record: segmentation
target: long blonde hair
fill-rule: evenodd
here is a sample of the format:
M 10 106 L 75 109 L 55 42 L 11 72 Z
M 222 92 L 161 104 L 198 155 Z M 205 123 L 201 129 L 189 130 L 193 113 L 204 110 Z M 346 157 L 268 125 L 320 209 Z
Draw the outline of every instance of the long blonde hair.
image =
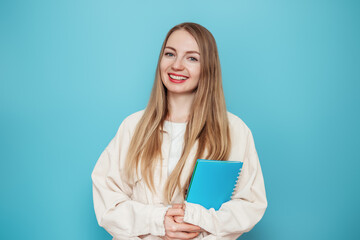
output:
M 129 146 L 125 168 L 125 172 L 130 180 L 140 171 L 143 178 L 151 191 L 155 192 L 153 176 L 156 163 L 162 159 L 161 148 L 162 143 L 163 125 L 169 111 L 167 101 L 167 92 L 165 87 L 162 82 L 160 72 L 160 64 L 168 38 L 176 30 L 185 30 L 191 34 L 195 39 L 199 47 L 201 58 L 200 66 L 201 68 L 200 78 L 191 109 L 189 119 L 184 138 L 184 146 L 182 155 L 176 166 L 168 178 L 164 190 L 164 201 L 169 204 L 177 187 L 184 196 L 187 186 L 181 186 L 180 181 L 180 177 L 186 161 L 192 147 L 198 142 L 198 146 L 195 158 L 191 160 L 195 166 L 196 159 L 201 158 L 220 160 L 227 160 L 229 156 L 231 147 L 228 119 L 222 85 L 221 70 L 217 47 L 215 40 L 211 33 L 205 28 L 199 24 L 186 22 L 175 26 L 168 32 L 162 46 L 158 61 L 155 78 L 150 98 L 147 106 L 142 117 L 137 126 Z M 187 178 L 189 183 L 191 174 Z

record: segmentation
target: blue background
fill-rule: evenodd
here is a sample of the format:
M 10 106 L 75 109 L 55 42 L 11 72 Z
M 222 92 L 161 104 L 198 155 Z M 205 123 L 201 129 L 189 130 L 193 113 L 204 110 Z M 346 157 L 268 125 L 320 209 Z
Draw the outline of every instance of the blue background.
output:
M 359 239 L 358 218 L 360 211 L 359 137 L 360 95 L 360 2 L 347 0 L 288 0 L 196 1 L 94 1 L 76 0 L 68 1 L 34 0 L 30 1 L 2 0 L 0 4 L 0 146 L 1 150 L 0 199 L 0 239 L 111 239 L 108 233 L 97 225 L 92 203 L 92 185 L 90 175 L 99 156 L 115 134 L 120 123 L 128 115 L 145 107 L 150 93 L 160 48 L 167 31 L 173 26 L 184 21 L 197 22 L 208 28 L 216 38 L 220 54 L 228 110 L 241 117 L 253 132 L 264 175 L 269 206 L 261 222 L 241 239 L 253 240 L 258 239 Z

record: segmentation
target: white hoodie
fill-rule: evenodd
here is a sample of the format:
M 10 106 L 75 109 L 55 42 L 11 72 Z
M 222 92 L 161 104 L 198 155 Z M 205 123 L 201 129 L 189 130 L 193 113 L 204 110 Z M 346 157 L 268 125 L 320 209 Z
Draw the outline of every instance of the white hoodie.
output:
M 168 168 L 167 164 L 170 145 L 170 137 L 164 132 L 162 147 L 163 163 L 156 166 L 154 174 L 154 184 L 157 188 L 155 194 L 150 191 L 140 175 L 132 183 L 124 177 L 124 165 L 129 145 L 137 124 L 145 111 L 141 111 L 128 116 L 121 124 L 115 136 L 100 156 L 92 173 L 94 209 L 99 225 L 103 227 L 116 239 L 161 239 L 165 234 L 164 217 L 169 206 L 163 205 L 162 194 L 166 180 Z M 223 204 L 219 210 L 207 209 L 199 205 L 186 202 L 184 221 L 198 226 L 206 231 L 194 239 L 235 239 L 243 233 L 251 230 L 262 217 L 267 206 L 266 196 L 262 172 L 251 132 L 242 120 L 229 112 L 228 115 L 232 146 L 229 161 L 242 161 L 243 165 L 238 184 L 231 200 Z M 195 144 L 189 155 L 180 178 L 181 186 L 185 185 L 188 176 L 192 174 L 192 165 L 196 152 L 197 144 Z M 176 190 L 171 203 L 184 203 L 184 197 Z

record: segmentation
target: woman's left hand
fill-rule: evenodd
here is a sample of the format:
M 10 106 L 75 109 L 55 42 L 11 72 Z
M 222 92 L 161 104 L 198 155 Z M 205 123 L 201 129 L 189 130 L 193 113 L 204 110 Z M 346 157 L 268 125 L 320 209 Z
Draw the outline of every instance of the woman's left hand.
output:
M 198 236 L 200 232 L 204 231 L 198 226 L 192 224 L 186 223 L 183 221 L 184 217 L 185 205 L 183 204 L 175 204 L 170 208 L 169 208 L 165 216 L 165 220 L 164 222 L 166 234 L 164 239 L 168 240 L 179 239 L 192 239 Z
M 173 216 L 175 222 L 179 223 L 183 223 L 184 215 L 177 215 Z M 174 209 L 183 209 L 185 212 L 185 204 L 173 204 L 171 208 Z

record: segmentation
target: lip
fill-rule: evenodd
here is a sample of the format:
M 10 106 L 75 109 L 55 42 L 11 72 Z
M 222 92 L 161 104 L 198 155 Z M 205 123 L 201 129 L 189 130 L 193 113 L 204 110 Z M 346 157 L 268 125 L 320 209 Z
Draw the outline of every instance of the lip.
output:
M 169 81 L 173 82 L 174 83 L 183 83 L 188 79 L 184 80 L 178 80 L 172 79 L 169 75 Z
M 183 83 L 189 78 L 188 76 L 172 73 L 168 73 L 169 81 L 171 81 L 173 83 L 178 83 L 176 84 Z M 173 79 L 169 76 L 171 75 L 183 77 L 184 77 L 188 78 L 184 80 L 179 80 Z
M 184 77 L 188 78 L 188 76 L 178 74 L 172 73 L 168 73 L 169 76 L 170 74 L 173 75 L 177 76 Z

